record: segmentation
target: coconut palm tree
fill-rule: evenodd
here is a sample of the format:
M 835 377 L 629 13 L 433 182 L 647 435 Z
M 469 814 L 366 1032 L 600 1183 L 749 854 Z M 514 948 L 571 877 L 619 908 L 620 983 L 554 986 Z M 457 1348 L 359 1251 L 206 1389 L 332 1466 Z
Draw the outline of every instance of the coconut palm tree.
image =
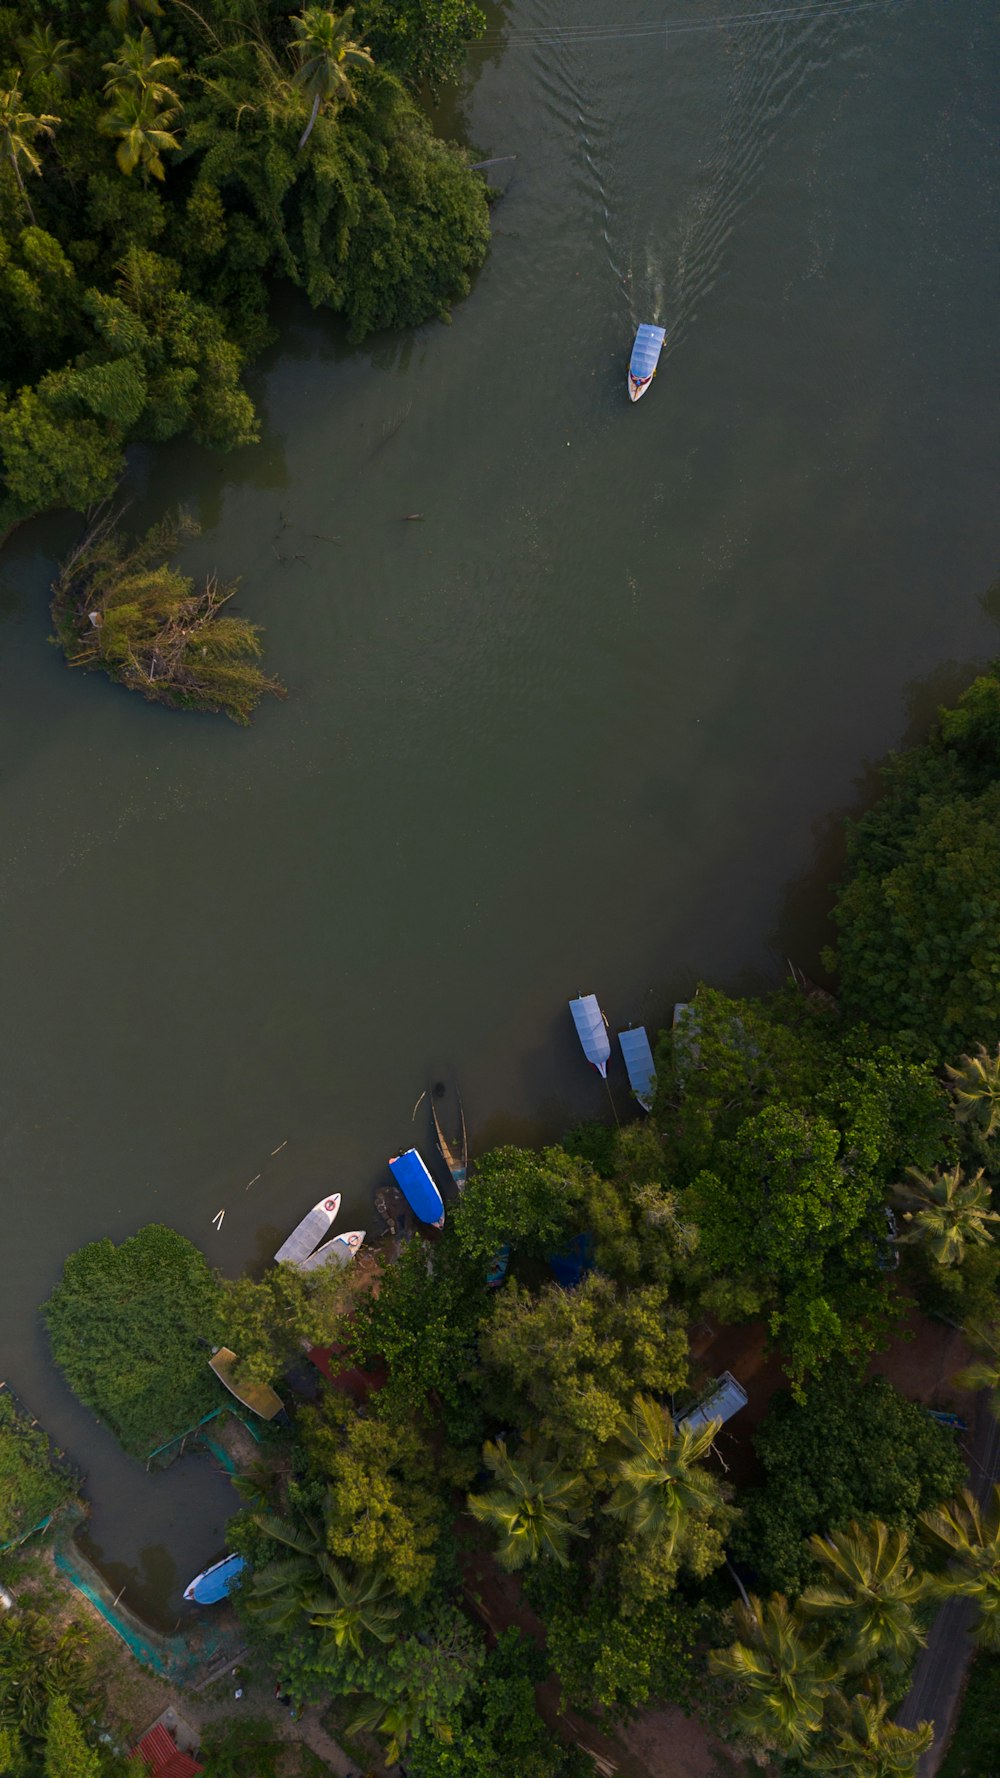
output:
M 990 1323 L 982 1321 L 969 1324 L 965 1330 L 966 1337 L 979 1355 L 970 1365 L 957 1374 L 955 1381 L 963 1388 L 989 1391 L 989 1408 L 996 1418 L 1000 1419 L 1000 1321 Z
M 833 1694 L 830 1705 L 828 1725 L 821 1744 L 810 1752 L 810 1770 L 852 1778 L 914 1778 L 919 1760 L 933 1742 L 933 1727 L 926 1721 L 912 1729 L 901 1728 L 888 1717 L 889 1706 L 879 1683 L 868 1690 L 848 1699 L 839 1693 Z
M 47 94 L 54 93 L 66 94 L 70 91 L 73 79 L 81 60 L 81 50 L 69 40 L 59 38 L 51 25 L 35 25 L 29 34 L 17 40 L 24 59 L 26 77 Z
M 298 146 L 302 149 L 311 133 L 320 109 L 332 105 L 356 102 L 356 94 L 350 73 L 351 69 L 372 69 L 374 63 L 369 51 L 350 38 L 354 12 L 352 7 L 339 16 L 319 6 L 308 5 L 291 22 L 295 40 L 289 48 L 296 65 L 293 84 L 312 96 L 313 102 L 309 119 Z
M 353 1576 L 327 1553 L 319 1528 L 310 1521 L 298 1525 L 276 1515 L 257 1513 L 253 1520 L 267 1535 L 293 1552 L 290 1556 L 276 1558 L 255 1573 L 246 1595 L 247 1609 L 275 1630 L 291 1630 L 305 1618 L 309 1623 L 329 1633 L 337 1647 L 347 1646 L 361 1655 L 365 1634 L 385 1643 L 392 1639 L 391 1626 L 401 1609 L 393 1600 L 387 1577 L 378 1569 L 359 1569 Z
M 974 1601 L 980 1615 L 974 1634 L 982 1646 L 993 1652 L 1000 1652 L 1000 1484 L 994 1484 L 990 1504 L 984 1508 L 968 1488 L 962 1490 L 960 1498 L 920 1516 L 920 1526 L 932 1544 L 949 1552 L 953 1559 L 950 1576 L 935 1584 L 943 1595 L 968 1597 Z
M 608 1463 L 608 1477 L 615 1488 L 602 1510 L 625 1521 L 632 1536 L 643 1543 L 661 1539 L 672 1550 L 692 1520 L 707 1517 L 722 1504 L 721 1486 L 713 1476 L 696 1466 L 709 1450 L 722 1422 L 717 1419 L 696 1430 L 675 1425 L 671 1415 L 651 1397 L 640 1395 L 635 1397 L 631 1414 L 622 1414 L 617 1437 L 623 1452 Z
M 808 1637 L 785 1597 L 776 1593 L 766 1603 L 751 1594 L 749 1604 L 740 1603 L 733 1609 L 738 1637 L 728 1648 L 710 1651 L 709 1666 L 713 1674 L 733 1682 L 742 1696 L 734 1714 L 737 1725 L 765 1750 L 788 1754 L 803 1753 L 822 1726 L 824 1707 L 833 1687 L 835 1671 L 823 1647 Z
M 483 1448 L 483 1460 L 496 1479 L 496 1486 L 484 1493 L 469 1495 L 467 1503 L 471 1515 L 500 1534 L 496 1557 L 500 1566 L 512 1572 L 546 1554 L 565 1566 L 569 1539 L 586 1535 L 577 1522 L 585 1490 L 584 1481 L 565 1470 L 545 1446 L 526 1441 L 523 1452 L 516 1460 L 510 1456 L 502 1439 L 494 1443 L 487 1441 Z
M 962 1055 L 958 1068 L 946 1063 L 946 1071 L 951 1078 L 950 1087 L 955 1102 L 954 1107 L 956 1118 L 962 1122 L 972 1121 L 981 1126 L 983 1136 L 989 1140 L 1000 1125 L 1000 1045 L 994 1056 L 980 1043 L 974 1056 Z
M 155 104 L 174 107 L 179 111 L 182 107 L 176 91 L 166 83 L 166 78 L 183 72 L 181 61 L 175 56 L 160 54 L 151 30 L 144 26 L 138 38 L 125 35 L 115 59 L 104 64 L 107 77 L 104 86 L 105 94 L 111 99 L 138 91 L 147 91 Z
M 961 1263 L 967 1245 L 985 1245 L 993 1240 L 992 1230 L 986 1225 L 1000 1221 L 1000 1215 L 990 1209 L 991 1197 L 981 1169 L 968 1179 L 958 1165 L 948 1171 L 927 1176 L 914 1166 L 906 1169 L 912 1183 L 898 1183 L 892 1189 L 898 1199 L 918 1206 L 904 1213 L 904 1221 L 911 1226 L 907 1232 L 896 1237 L 899 1243 L 924 1243 L 935 1261 L 943 1267 Z
M 915 1619 L 915 1610 L 928 1595 L 929 1582 L 908 1560 L 908 1534 L 874 1520 L 864 1525 L 852 1521 L 847 1529 L 809 1538 L 809 1550 L 826 1572 L 825 1580 L 807 1588 L 799 1598 L 799 1609 L 809 1618 L 822 1622 L 832 1619 L 848 1651 L 847 1671 L 867 1668 L 875 1659 L 884 1658 L 897 1671 L 905 1667 L 925 1639 Z
M 23 108 L 23 96 L 19 87 L 20 73 L 16 72 L 12 88 L 0 91 L 0 155 L 10 161 L 22 196 L 32 223 L 36 221 L 22 177 L 21 164 L 37 175 L 41 175 L 41 160 L 33 145 L 39 135 L 52 136 L 54 128 L 61 121 L 58 116 L 33 113 Z
M 111 109 L 98 118 L 98 128 L 102 134 L 119 138 L 116 159 L 121 172 L 129 176 L 140 166 L 144 179 L 150 174 L 161 182 L 166 176 L 161 154 L 181 146 L 171 127 L 179 115 L 178 108 L 159 109 L 149 89 L 134 87 L 118 93 Z

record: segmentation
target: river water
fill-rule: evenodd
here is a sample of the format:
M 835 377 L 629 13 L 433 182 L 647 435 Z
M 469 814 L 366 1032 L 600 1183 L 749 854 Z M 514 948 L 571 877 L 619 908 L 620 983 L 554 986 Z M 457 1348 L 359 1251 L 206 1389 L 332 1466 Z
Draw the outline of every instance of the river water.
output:
M 47 642 L 46 586 L 76 521 L 49 518 L 16 534 L 0 563 L 2 942 L 0 1138 L 4 1199 L 0 1369 L 90 1475 L 93 1545 L 129 1602 L 172 1625 L 182 1584 L 220 1548 L 231 1490 L 201 1458 L 148 1478 L 74 1402 L 50 1365 L 36 1311 L 73 1247 L 157 1219 L 175 1224 L 227 1271 L 259 1260 L 318 1195 L 343 1191 L 342 1227 L 373 1225 L 370 1196 L 395 1148 L 427 1133 L 417 1097 L 439 1070 L 460 1078 L 474 1145 L 550 1135 L 608 1102 L 575 1046 L 565 1000 L 594 988 L 614 1023 L 658 1022 L 700 976 L 729 987 L 777 982 L 787 955 L 814 973 L 837 850 L 835 817 L 859 802 L 869 767 L 996 647 L 984 600 L 996 570 L 998 199 L 994 116 L 1000 17 L 977 0 L 915 0 L 739 20 L 692 0 L 666 30 L 650 0 L 565 5 L 526 0 L 495 14 L 451 123 L 484 155 L 505 155 L 491 260 L 452 322 L 349 350 L 337 323 L 280 298 L 281 342 L 252 375 L 266 429 L 261 447 L 224 459 L 184 445 L 134 456 L 137 521 L 183 499 L 203 521 L 190 564 L 243 577 L 242 608 L 266 627 L 267 661 L 290 688 L 251 729 L 155 709 L 98 679 L 71 676 Z M 643 319 L 671 329 L 656 384 L 636 408 L 624 396 L 630 336 Z

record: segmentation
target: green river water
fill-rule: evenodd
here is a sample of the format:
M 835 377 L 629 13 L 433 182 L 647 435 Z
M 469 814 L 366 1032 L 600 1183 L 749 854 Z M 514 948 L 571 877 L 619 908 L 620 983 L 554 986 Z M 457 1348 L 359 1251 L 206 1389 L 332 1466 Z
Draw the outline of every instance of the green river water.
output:
M 78 522 L 54 517 L 17 532 L 1 561 L 0 1152 L 4 1211 L 0 1370 L 90 1475 L 93 1548 L 129 1603 L 172 1626 L 186 1579 L 220 1550 L 231 1490 L 203 1459 L 148 1478 L 76 1404 L 50 1365 L 36 1310 L 74 1246 L 157 1219 L 175 1224 L 228 1271 L 259 1260 L 322 1192 L 343 1191 L 342 1227 L 377 1226 L 370 1202 L 390 1152 L 427 1132 L 416 1099 L 438 1070 L 461 1079 L 474 1148 L 504 1137 L 532 1140 L 608 1107 L 572 1036 L 566 998 L 595 989 L 614 1024 L 660 1024 L 700 975 L 727 987 L 776 983 L 788 956 L 815 973 L 841 814 L 864 797 L 868 769 L 996 648 L 988 595 L 997 561 L 997 86 L 1000 17 L 980 0 L 917 0 L 712 22 L 719 0 L 692 1 L 665 32 L 650 0 L 524 0 L 495 13 L 448 126 L 502 165 L 492 258 L 452 323 L 348 349 L 338 324 L 279 294 L 280 342 L 251 375 L 265 424 L 261 447 L 226 459 L 184 445 L 136 454 L 130 468 L 137 523 L 182 499 L 205 527 L 189 562 L 243 578 L 242 608 L 265 626 L 268 664 L 290 688 L 245 734 L 221 720 L 168 713 L 66 668 L 46 640 L 51 569 Z M 624 394 L 630 337 L 641 319 L 670 327 L 657 383 L 636 408 Z

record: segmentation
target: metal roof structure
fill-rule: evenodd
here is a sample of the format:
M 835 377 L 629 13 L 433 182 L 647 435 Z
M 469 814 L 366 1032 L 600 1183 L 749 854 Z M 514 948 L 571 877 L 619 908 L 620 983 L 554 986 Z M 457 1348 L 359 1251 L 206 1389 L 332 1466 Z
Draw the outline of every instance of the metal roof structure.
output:
M 719 1378 L 715 1387 L 704 1399 L 678 1420 L 678 1425 L 687 1427 L 692 1430 L 699 1430 L 713 1421 L 725 1422 L 747 1404 L 748 1398 L 747 1392 L 730 1371 L 725 1371 Z

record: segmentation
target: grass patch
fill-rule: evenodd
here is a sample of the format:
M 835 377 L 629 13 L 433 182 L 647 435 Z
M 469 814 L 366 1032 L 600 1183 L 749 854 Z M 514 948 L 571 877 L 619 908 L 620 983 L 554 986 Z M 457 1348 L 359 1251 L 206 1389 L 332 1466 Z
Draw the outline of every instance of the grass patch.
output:
M 958 1724 L 939 1772 L 939 1778 L 1000 1778 L 1000 1657 L 979 1653 L 974 1661 Z
M 74 1489 L 70 1478 L 55 1467 L 47 1436 L 20 1412 L 9 1391 L 0 1387 L 0 1546 L 14 1543 L 29 1533 L 71 1497 Z

